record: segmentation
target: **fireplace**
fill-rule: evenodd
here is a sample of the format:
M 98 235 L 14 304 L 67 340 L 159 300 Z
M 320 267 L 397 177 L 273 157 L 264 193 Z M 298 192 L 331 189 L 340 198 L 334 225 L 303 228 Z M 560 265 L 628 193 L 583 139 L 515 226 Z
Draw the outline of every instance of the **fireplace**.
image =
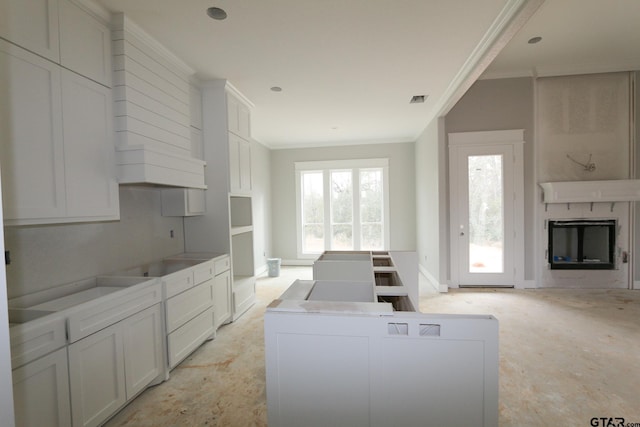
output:
M 548 220 L 548 260 L 551 269 L 574 270 L 612 270 L 616 268 L 614 260 L 616 228 L 617 221 L 613 219 L 578 219 L 576 220 Z

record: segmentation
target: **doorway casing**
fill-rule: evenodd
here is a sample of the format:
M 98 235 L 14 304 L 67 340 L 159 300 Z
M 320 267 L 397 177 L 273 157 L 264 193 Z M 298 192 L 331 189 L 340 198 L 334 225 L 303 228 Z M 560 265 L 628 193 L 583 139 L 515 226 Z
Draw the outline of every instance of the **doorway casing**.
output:
M 456 288 L 461 285 L 482 286 L 511 286 L 524 289 L 524 183 L 523 160 L 524 129 L 508 130 L 453 133 L 448 134 L 449 147 L 450 223 L 450 280 L 449 287 Z M 460 158 L 468 152 L 506 152 L 511 153 L 512 158 L 504 158 L 503 181 L 508 183 L 509 194 L 504 194 L 504 202 L 512 206 L 506 210 L 504 239 L 505 243 L 504 252 L 509 251 L 510 260 L 505 265 L 505 270 L 502 276 L 477 275 L 477 281 L 471 284 L 467 278 L 461 282 L 461 269 L 468 267 L 462 264 L 460 236 L 460 227 L 462 219 L 465 215 L 461 210 L 459 201 L 461 197 L 468 197 L 464 189 L 467 184 L 461 177 L 467 172 L 462 170 Z

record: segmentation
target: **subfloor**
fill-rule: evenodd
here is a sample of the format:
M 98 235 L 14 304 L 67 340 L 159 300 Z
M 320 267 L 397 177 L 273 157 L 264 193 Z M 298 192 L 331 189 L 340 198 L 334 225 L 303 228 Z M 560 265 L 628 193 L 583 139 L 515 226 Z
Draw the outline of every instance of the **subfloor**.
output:
M 604 425 L 591 423 L 592 418 L 625 418 L 626 423 L 640 424 L 640 291 L 547 289 L 543 290 L 465 289 L 442 294 L 422 292 L 421 312 L 492 314 L 500 321 L 500 427 L 573 425 L 577 426 Z M 219 426 L 232 427 L 267 426 L 263 334 L 263 314 L 266 305 L 281 294 L 296 278 L 311 279 L 311 269 L 304 267 L 283 267 L 279 278 L 260 277 L 257 281 L 257 303 L 240 319 L 219 329 L 216 339 L 203 345 L 171 372 L 170 380 L 145 391 L 105 425 L 110 427 L 119 426 Z

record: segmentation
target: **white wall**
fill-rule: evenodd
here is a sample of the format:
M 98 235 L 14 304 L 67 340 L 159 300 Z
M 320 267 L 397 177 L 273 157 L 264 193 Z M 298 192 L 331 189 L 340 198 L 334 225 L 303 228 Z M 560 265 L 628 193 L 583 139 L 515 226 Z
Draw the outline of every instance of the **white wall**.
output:
M 160 189 L 151 187 L 120 186 L 121 221 L 21 227 L 5 227 L 5 249 L 11 251 L 11 264 L 7 266 L 7 278 L 9 299 L 59 285 L 152 261 L 182 252 L 184 248 L 183 221 L 181 217 L 161 217 Z M 174 238 L 170 238 L 170 230 L 174 230 Z
M 272 251 L 271 242 L 271 154 L 268 148 L 252 140 L 251 145 L 252 189 L 252 199 L 254 230 L 253 234 L 254 238 L 254 260 L 256 275 L 266 270 L 266 259 L 271 256 Z
M 297 259 L 296 228 L 296 199 L 294 162 L 301 161 L 341 160 L 369 158 L 389 158 L 390 234 L 390 250 L 415 250 L 416 244 L 415 174 L 414 143 L 399 143 L 397 144 L 379 144 L 333 147 L 271 150 L 272 218 L 273 256 L 289 260 Z
M 442 119 L 435 119 L 426 128 L 417 140 L 415 149 L 417 233 L 417 248 L 420 269 L 436 290 L 443 290 L 446 286 L 446 269 L 448 258 L 448 235 L 445 216 L 447 211 L 448 202 L 444 176 L 446 169 L 443 153 L 444 124 Z

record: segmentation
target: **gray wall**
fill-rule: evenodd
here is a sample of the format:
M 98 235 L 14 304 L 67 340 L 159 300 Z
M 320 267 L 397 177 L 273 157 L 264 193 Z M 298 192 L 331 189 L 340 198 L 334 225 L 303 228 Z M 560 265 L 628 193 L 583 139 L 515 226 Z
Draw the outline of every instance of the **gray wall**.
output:
M 415 250 L 416 244 L 415 172 L 414 143 L 400 143 L 396 144 L 379 144 L 316 148 L 271 150 L 272 215 L 273 256 L 289 260 L 297 259 L 296 228 L 296 204 L 294 163 L 300 161 L 338 160 L 372 158 L 389 158 L 390 234 L 390 249 L 399 250 Z
M 537 188 L 534 176 L 534 95 L 532 78 L 510 78 L 512 79 L 478 80 L 445 117 L 445 133 L 518 129 L 524 129 L 524 188 L 525 194 L 524 217 L 525 233 L 524 237 L 525 245 L 525 280 L 533 280 L 535 277 L 533 257 L 534 249 L 534 209 L 537 192 Z M 441 224 L 448 229 L 450 224 Z
M 10 250 L 12 262 L 7 267 L 7 297 L 12 298 L 41 290 L 148 262 L 179 253 L 184 251 L 183 222 L 182 217 L 161 217 L 160 190 L 152 187 L 120 186 L 121 221 L 18 227 L 5 227 L 5 250 Z M 174 230 L 174 238 L 170 238 L 170 230 Z

